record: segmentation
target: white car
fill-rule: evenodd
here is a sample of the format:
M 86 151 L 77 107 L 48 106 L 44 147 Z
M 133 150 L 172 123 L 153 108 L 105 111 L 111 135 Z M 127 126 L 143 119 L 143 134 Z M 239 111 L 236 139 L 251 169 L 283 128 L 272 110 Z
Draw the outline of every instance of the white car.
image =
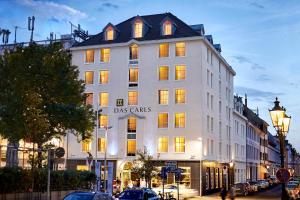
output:
M 180 199 L 191 197 L 197 196 L 198 195 L 198 191 L 194 189 L 186 188 L 183 186 L 179 186 L 179 195 Z M 164 190 L 165 193 L 170 193 L 174 196 L 173 197 L 177 198 L 177 186 L 173 185 L 165 185 Z M 161 186 L 157 188 L 152 188 L 154 192 L 155 191 L 158 194 L 163 192 L 162 186 Z

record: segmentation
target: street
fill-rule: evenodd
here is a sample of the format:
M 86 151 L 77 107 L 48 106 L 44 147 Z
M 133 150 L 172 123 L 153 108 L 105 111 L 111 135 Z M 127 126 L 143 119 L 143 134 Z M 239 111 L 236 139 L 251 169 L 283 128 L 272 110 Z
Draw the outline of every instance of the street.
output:
M 261 191 L 257 193 L 244 197 L 238 197 L 234 200 L 246 199 L 251 200 L 263 199 L 264 200 L 278 200 L 280 199 L 281 191 L 281 186 L 279 185 L 271 189 L 263 191 Z M 191 198 L 189 199 L 194 200 L 198 199 L 205 200 L 221 199 L 218 195 L 220 194 L 212 194 L 214 195 L 202 196 L 204 197 Z

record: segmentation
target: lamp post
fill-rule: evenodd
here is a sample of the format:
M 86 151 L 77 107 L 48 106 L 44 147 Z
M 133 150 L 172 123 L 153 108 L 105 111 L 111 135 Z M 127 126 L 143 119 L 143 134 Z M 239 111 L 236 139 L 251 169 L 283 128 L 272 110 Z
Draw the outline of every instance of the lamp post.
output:
M 281 167 L 282 169 L 285 168 L 285 162 L 284 164 L 285 154 L 285 137 L 289 130 L 290 123 L 291 117 L 288 117 L 286 114 L 286 109 L 282 107 L 280 107 L 279 102 L 277 96 L 276 99 L 274 103 L 274 107 L 270 110 L 269 111 L 272 122 L 274 127 L 277 132 L 279 138 L 280 144 L 280 151 Z M 285 183 L 282 183 L 282 194 L 281 198 L 282 200 L 286 200 L 287 198 L 287 194 L 285 188 Z
M 105 147 L 104 162 L 104 192 L 108 191 L 107 190 L 106 178 L 107 164 L 107 136 L 108 130 L 112 128 L 112 126 L 109 126 L 105 125 L 107 126 L 102 127 L 105 128 Z

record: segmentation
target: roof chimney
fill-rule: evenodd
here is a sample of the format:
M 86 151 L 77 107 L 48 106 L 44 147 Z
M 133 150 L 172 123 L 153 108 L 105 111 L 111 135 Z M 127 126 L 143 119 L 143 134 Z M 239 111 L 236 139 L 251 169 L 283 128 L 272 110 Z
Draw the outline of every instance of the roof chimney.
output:
M 247 108 L 247 94 L 245 92 L 245 105 Z

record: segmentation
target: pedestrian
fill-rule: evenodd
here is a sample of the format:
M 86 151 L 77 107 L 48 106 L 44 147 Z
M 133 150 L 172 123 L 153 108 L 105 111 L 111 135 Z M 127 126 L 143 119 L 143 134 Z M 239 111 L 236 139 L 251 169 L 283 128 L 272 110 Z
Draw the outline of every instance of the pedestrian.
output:
M 222 186 L 220 194 L 222 200 L 225 200 L 227 194 L 227 190 L 226 190 L 225 186 Z
M 235 198 L 235 194 L 236 196 L 235 192 L 235 188 L 231 185 L 229 192 L 229 198 L 232 200 L 236 199 Z

